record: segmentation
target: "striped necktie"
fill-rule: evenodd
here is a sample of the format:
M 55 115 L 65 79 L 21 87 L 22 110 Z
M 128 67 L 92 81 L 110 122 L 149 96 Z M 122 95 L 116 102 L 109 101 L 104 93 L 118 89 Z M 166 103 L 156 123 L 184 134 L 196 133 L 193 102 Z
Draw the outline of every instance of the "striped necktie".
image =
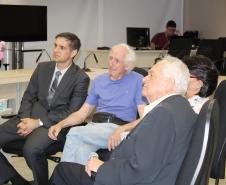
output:
M 60 77 L 61 73 L 60 71 L 56 71 L 55 76 L 55 78 L 50 89 L 49 90 L 49 94 L 47 99 L 49 104 L 51 104 L 51 102 L 53 98 L 58 85 L 59 75 Z

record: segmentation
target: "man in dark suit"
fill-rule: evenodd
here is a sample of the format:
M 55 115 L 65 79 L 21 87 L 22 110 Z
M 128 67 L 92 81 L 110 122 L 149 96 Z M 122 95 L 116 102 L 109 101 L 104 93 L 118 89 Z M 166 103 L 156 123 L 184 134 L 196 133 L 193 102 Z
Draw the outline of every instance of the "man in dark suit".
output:
M 51 140 L 48 136 L 48 131 L 49 127 L 55 124 L 63 119 L 73 112 L 79 109 L 86 99 L 89 82 L 89 78 L 78 66 L 73 63 L 74 58 L 78 52 L 81 45 L 78 37 L 71 33 L 59 33 L 55 38 L 55 43 L 53 53 L 53 61 L 40 63 L 35 70 L 32 76 L 22 99 L 20 108 L 17 115 L 11 119 L 0 125 L 0 148 L 1 148 L 11 141 L 20 140 L 24 140 L 23 154 L 29 167 L 31 168 L 34 177 L 35 185 L 48 185 L 48 165 L 45 152 L 48 147 L 53 143 L 63 141 L 67 132 L 67 129 L 63 130 L 60 134 L 57 141 Z M 29 184 L 13 167 L 7 160 L 4 155 L 0 152 L 0 185 L 7 181 L 11 181 L 13 185 L 25 185 Z
M 186 99 L 182 96 L 186 91 L 189 78 L 189 72 L 187 68 L 179 59 L 172 57 L 167 57 L 150 69 L 149 74 L 144 80 L 144 84 L 142 92 L 144 96 L 148 98 L 150 104 L 144 108 L 144 115 L 140 122 L 113 152 L 109 161 L 104 162 L 95 157 L 91 157 L 85 166 L 73 163 L 62 162 L 56 167 L 51 180 L 52 185 L 120 185 L 130 185 L 134 184 L 138 185 L 142 185 L 146 184 L 151 185 L 174 185 L 179 170 L 187 150 L 192 133 L 194 123 L 196 119 L 196 115 Z

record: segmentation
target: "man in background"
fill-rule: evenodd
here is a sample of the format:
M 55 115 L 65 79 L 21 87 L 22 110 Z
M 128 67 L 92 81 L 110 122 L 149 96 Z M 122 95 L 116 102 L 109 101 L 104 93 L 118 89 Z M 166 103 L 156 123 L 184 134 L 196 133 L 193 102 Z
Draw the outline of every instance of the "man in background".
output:
M 158 33 L 151 39 L 150 46 L 153 49 L 161 49 L 159 50 L 169 49 L 169 47 L 170 41 L 173 36 L 180 36 L 179 30 L 178 32 L 176 29 L 176 25 L 175 21 L 171 20 L 167 22 L 166 26 L 166 30 L 163 32 Z

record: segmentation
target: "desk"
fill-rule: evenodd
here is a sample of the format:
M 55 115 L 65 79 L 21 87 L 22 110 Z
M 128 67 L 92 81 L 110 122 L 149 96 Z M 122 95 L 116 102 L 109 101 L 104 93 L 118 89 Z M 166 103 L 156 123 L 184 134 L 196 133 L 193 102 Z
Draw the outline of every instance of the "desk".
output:
M 135 65 L 137 67 L 146 68 L 150 68 L 154 63 L 156 58 L 165 56 L 168 52 L 168 50 L 135 50 L 135 51 L 137 58 Z M 91 55 L 87 58 L 86 63 L 87 67 L 103 68 L 107 68 L 108 66 L 108 60 L 109 50 L 87 50 L 87 57 L 90 53 L 94 53 L 96 56 L 98 60 L 98 63 L 96 63 L 96 62 L 93 55 Z M 190 55 L 194 55 L 196 52 L 196 50 L 192 50 Z
M 21 99 L 25 90 L 27 86 L 34 69 L 20 69 L 16 70 L 12 70 L 0 72 L 0 99 L 8 99 L 10 109 L 7 109 L 7 110 L 0 113 L 0 115 L 3 114 L 11 113 L 12 112 L 16 113 L 18 111 L 20 104 Z M 86 72 L 92 81 L 96 76 L 104 73 L 107 72 L 107 69 L 98 69 L 92 68 L 90 72 Z

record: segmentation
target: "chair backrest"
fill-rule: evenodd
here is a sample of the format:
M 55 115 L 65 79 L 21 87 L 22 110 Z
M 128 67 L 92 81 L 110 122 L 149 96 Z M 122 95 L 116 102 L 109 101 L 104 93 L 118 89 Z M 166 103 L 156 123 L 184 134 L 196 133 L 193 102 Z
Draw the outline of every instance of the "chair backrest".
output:
M 172 55 L 173 56 L 181 59 L 185 56 L 189 56 L 190 54 L 190 53 L 192 46 L 192 40 L 191 38 L 179 37 L 174 37 L 176 38 L 172 38 L 170 42 L 168 54 Z
M 214 97 L 217 101 L 218 100 L 219 105 L 220 119 L 219 126 L 218 141 L 216 150 L 212 166 L 210 177 L 216 179 L 221 179 L 225 178 L 225 161 L 226 153 L 225 155 L 226 149 L 226 80 L 225 80 L 221 82 L 217 88 Z
M 148 73 L 145 69 L 137 67 L 134 67 L 133 70 L 134 71 L 144 76 L 145 77 Z
M 198 116 L 196 123 L 194 127 L 193 133 L 189 148 L 182 164 L 176 181 L 176 185 L 207 185 L 208 183 L 209 175 L 213 157 L 214 155 L 216 143 L 219 118 L 219 112 L 218 105 L 217 101 L 213 100 L 208 100 L 203 106 Z
M 224 51 L 226 51 L 226 37 L 221 37 L 218 39 L 222 42 L 223 50 Z

